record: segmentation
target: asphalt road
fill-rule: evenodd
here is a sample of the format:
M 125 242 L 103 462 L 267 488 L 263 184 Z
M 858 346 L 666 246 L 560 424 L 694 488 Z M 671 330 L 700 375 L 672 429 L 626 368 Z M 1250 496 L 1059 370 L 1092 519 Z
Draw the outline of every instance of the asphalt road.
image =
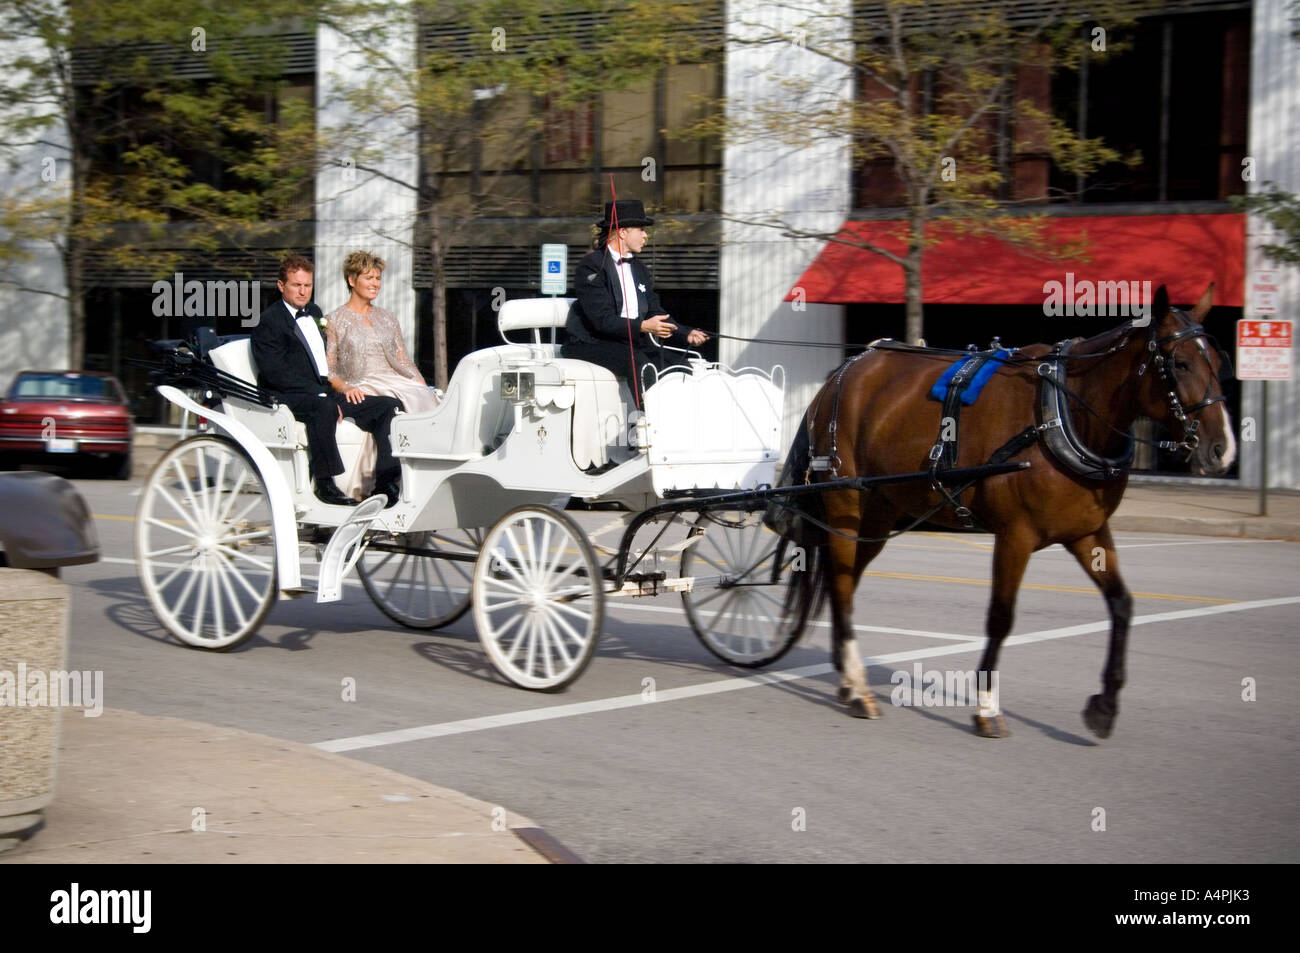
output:
M 718 662 L 693 638 L 674 595 L 651 600 L 610 600 L 598 654 L 582 678 L 558 696 L 526 692 L 506 684 L 484 660 L 469 615 L 440 633 L 405 631 L 379 613 L 358 586 L 348 586 L 342 604 L 281 601 L 253 640 L 229 654 L 186 649 L 168 638 L 153 619 L 136 580 L 131 535 L 139 482 L 76 481 L 96 516 L 105 560 L 63 572 L 75 589 L 70 667 L 105 671 L 105 706 L 192 719 L 314 744 L 431 725 L 433 737 L 352 748 L 347 755 L 460 790 L 531 817 L 589 861 L 898 862 L 1294 862 L 1300 859 L 1297 748 L 1300 594 L 1300 543 L 1127 534 L 1119 539 L 1122 570 L 1137 599 L 1121 713 L 1113 737 L 1099 742 L 1084 727 L 1078 713 L 1098 687 L 1106 640 L 1104 603 L 1070 556 L 1058 548 L 1034 556 L 1022 590 L 1014 635 L 1028 640 L 1004 649 L 1000 672 L 1001 703 L 1014 736 L 984 741 L 970 731 L 970 706 L 895 707 L 889 701 L 895 671 L 974 669 L 981 646 L 991 547 L 989 537 L 913 534 L 888 546 L 859 590 L 855 614 L 860 644 L 886 716 L 871 722 L 849 718 L 835 700 L 824 620 L 767 673 L 803 674 L 772 684 Z M 345 678 L 356 679 L 356 701 L 342 700 Z M 1244 679 L 1253 679 L 1255 700 L 1243 700 Z

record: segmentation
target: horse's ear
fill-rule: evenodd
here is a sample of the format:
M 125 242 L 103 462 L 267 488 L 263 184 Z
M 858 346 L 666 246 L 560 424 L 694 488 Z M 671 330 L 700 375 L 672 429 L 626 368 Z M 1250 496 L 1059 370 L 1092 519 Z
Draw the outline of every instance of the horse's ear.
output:
M 1170 301 L 1166 286 L 1162 284 L 1157 290 L 1153 301 L 1151 304 L 1151 318 L 1156 321 L 1160 320 L 1170 311 Z
M 1194 323 L 1202 323 L 1204 318 L 1211 309 L 1213 297 L 1214 284 L 1212 281 L 1195 306 L 1194 306 L 1189 315 Z

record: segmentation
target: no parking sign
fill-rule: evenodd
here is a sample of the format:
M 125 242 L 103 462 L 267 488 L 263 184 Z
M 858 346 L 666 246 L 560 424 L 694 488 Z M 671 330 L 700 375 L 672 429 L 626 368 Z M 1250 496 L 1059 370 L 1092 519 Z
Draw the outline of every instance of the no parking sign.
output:
M 1293 322 L 1289 320 L 1262 320 L 1250 319 L 1237 321 L 1237 376 L 1239 380 L 1290 380 L 1292 376 L 1293 346 Z

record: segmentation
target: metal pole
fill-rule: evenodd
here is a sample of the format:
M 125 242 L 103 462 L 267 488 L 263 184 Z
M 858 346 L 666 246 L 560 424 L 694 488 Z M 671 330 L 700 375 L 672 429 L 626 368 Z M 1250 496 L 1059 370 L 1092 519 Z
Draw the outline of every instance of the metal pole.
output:
M 1267 379 L 1260 382 L 1261 405 L 1259 434 L 1261 455 L 1261 467 L 1259 493 L 1259 516 L 1267 516 L 1268 472 L 1268 448 L 1269 440 Z

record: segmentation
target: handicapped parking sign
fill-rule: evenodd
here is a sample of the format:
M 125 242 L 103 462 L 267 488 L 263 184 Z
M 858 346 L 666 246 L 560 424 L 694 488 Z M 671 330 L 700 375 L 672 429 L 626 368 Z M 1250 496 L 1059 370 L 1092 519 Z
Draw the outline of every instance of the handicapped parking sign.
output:
M 540 287 L 541 294 L 564 294 L 567 290 L 567 278 L 566 274 L 567 258 L 567 244 L 543 244 L 541 258 L 542 263 Z

